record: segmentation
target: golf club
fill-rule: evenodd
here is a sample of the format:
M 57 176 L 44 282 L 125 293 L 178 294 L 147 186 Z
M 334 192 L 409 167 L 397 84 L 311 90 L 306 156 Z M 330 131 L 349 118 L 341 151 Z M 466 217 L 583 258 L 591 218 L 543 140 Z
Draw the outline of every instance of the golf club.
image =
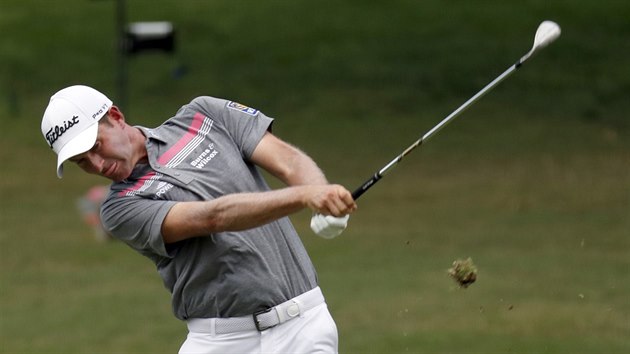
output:
M 487 85 L 471 98 L 454 111 L 390 162 L 378 171 L 369 179 L 352 193 L 354 200 L 356 200 L 384 176 L 407 155 L 416 148 L 427 141 L 451 121 L 495 86 L 509 76 L 512 72 L 518 68 L 535 53 L 557 39 L 561 32 L 560 27 L 554 21 L 543 21 L 539 26 L 536 32 L 533 46 L 529 52 L 522 57 L 513 65 Z

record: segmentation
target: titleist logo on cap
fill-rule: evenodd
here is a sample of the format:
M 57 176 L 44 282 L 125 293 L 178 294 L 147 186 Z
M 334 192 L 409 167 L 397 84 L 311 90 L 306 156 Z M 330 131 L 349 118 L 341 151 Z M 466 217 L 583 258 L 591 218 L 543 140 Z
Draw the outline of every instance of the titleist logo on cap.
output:
M 51 148 L 56 141 L 73 126 L 79 123 L 79 117 L 75 115 L 69 120 L 63 121 L 62 126 L 56 125 L 49 130 L 46 134 L 46 138 Z

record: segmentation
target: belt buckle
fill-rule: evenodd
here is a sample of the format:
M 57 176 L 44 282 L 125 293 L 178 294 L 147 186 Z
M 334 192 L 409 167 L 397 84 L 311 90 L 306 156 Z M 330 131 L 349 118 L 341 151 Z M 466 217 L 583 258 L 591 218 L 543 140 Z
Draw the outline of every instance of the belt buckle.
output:
M 278 323 L 275 324 L 270 326 L 262 327 L 258 318 L 258 316 L 269 312 L 273 310 L 273 307 L 265 309 L 256 312 L 252 315 L 256 329 L 260 332 L 262 332 L 266 330 L 274 327 L 278 325 Z

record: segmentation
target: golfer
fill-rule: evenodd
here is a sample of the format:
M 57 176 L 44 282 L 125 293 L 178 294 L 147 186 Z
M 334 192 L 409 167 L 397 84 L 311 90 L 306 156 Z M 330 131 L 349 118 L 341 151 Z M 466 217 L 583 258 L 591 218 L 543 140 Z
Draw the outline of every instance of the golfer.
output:
M 104 94 L 90 87 L 80 85 L 64 88 L 52 96 L 43 116 L 41 128 L 46 141 L 57 155 L 57 175 L 61 179 L 65 160 L 74 162 L 85 172 L 102 176 L 114 181 L 101 209 L 102 222 L 108 232 L 154 262 L 165 286 L 172 293 L 172 310 L 177 318 L 186 322 L 189 333 L 179 353 L 334 353 L 338 351 L 338 333 L 318 284 L 315 269 L 288 216 L 305 208 L 311 209 L 319 217 L 317 230 L 327 235 L 340 233 L 345 227 L 348 215 L 356 209 L 351 193 L 341 186 L 330 184 L 312 159 L 298 149 L 274 136 L 271 131 L 273 120 L 257 110 L 235 102 L 209 97 L 199 97 L 186 104 L 160 126 L 152 129 L 127 124 L 124 114 Z M 286 184 L 285 188 L 273 190 L 266 184 L 259 167 Z

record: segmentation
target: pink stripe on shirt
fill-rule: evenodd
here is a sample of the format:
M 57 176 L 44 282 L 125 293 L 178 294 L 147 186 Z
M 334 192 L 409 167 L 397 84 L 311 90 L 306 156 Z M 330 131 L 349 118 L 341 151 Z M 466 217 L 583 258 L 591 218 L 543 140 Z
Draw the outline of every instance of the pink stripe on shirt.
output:
M 179 140 L 176 144 L 175 144 L 161 156 L 158 158 L 158 162 L 163 165 L 167 163 L 185 147 L 197 134 L 203 123 L 205 116 L 200 113 L 196 113 L 193 118 L 192 122 L 187 131 Z
M 119 196 L 126 196 L 132 194 L 132 193 L 137 191 L 149 180 L 156 175 L 156 171 L 152 171 L 139 178 L 137 182 L 131 187 L 124 190 L 119 193 Z
M 162 155 L 157 160 L 160 165 L 165 165 L 169 162 L 193 140 L 198 133 L 206 117 L 200 113 L 196 113 L 193 117 L 191 124 L 188 128 L 187 132 L 170 148 Z M 153 171 L 139 178 L 137 182 L 131 187 L 124 190 L 119 193 L 120 196 L 126 196 L 131 195 L 139 190 L 155 176 L 157 172 Z

